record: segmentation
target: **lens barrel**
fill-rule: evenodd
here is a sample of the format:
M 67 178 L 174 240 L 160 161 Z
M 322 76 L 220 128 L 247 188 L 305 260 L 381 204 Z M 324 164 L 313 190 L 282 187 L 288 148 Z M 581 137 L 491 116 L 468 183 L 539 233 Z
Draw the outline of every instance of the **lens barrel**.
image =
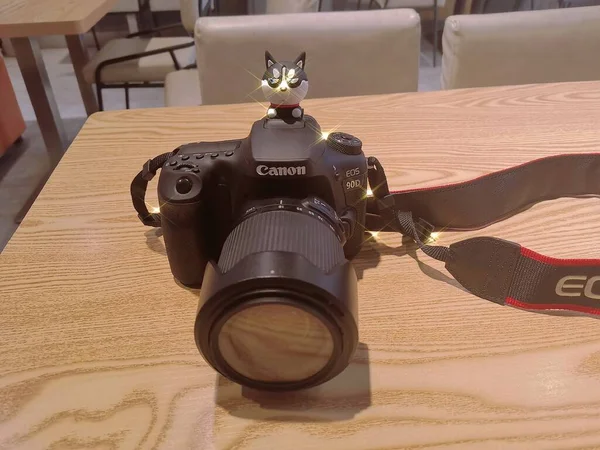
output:
M 306 388 L 320 384 L 340 373 L 348 364 L 358 344 L 357 311 L 357 279 L 353 267 L 344 257 L 343 247 L 345 236 L 341 222 L 334 210 L 321 200 L 313 197 L 305 200 L 283 199 L 270 199 L 250 206 L 226 240 L 217 264 L 209 263 L 205 272 L 195 326 L 195 337 L 198 348 L 208 363 L 224 376 L 242 385 L 265 390 L 292 390 Z

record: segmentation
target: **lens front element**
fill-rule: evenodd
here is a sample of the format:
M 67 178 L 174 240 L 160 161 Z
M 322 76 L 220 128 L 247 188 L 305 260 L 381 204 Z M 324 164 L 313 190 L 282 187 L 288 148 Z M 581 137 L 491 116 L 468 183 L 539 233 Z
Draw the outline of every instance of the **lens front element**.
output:
M 281 299 L 270 298 L 270 303 L 251 306 L 236 312 L 223 324 L 218 337 L 218 345 L 222 357 L 233 370 L 250 379 L 261 382 L 297 382 L 313 376 L 326 366 L 334 352 L 334 343 L 329 329 L 318 317 L 302 309 L 283 303 L 277 303 Z

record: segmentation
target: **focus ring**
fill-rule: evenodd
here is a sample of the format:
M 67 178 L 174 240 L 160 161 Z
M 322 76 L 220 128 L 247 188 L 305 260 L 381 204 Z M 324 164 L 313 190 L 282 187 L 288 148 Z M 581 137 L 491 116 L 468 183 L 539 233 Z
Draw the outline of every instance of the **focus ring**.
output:
M 323 271 L 328 272 L 345 259 L 342 245 L 333 230 L 327 225 L 313 216 L 291 211 L 280 211 L 274 210 L 252 215 L 240 223 L 230 234 L 224 244 L 218 263 L 219 267 L 223 272 L 227 272 L 246 256 L 254 253 L 275 251 L 296 253 L 302 255 L 314 265 Z

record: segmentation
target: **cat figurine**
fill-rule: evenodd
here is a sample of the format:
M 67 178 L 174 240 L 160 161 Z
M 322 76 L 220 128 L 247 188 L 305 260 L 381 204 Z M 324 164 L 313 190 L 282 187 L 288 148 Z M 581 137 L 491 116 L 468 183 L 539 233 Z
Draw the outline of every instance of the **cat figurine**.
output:
M 305 66 L 306 52 L 301 53 L 293 62 L 285 61 L 277 62 L 267 50 L 265 54 L 266 70 L 262 79 L 262 91 L 270 105 L 267 111 L 267 117 L 270 119 L 281 119 L 287 122 L 294 122 L 303 118 L 304 112 L 299 103 L 304 99 L 308 91 L 308 80 L 304 70 Z

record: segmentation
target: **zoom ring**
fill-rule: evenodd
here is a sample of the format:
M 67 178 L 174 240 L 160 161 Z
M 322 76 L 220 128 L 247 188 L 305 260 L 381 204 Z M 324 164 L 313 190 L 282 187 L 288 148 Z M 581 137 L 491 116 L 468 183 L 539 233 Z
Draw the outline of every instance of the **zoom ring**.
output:
M 324 219 L 318 219 L 318 214 L 306 214 L 283 209 L 281 210 L 269 210 L 250 215 L 237 225 L 227 238 L 222 250 L 218 263 L 219 267 L 223 272 L 227 272 L 248 255 L 261 252 L 288 252 L 300 254 L 324 272 L 328 272 L 345 259 L 343 247 L 335 230 Z

